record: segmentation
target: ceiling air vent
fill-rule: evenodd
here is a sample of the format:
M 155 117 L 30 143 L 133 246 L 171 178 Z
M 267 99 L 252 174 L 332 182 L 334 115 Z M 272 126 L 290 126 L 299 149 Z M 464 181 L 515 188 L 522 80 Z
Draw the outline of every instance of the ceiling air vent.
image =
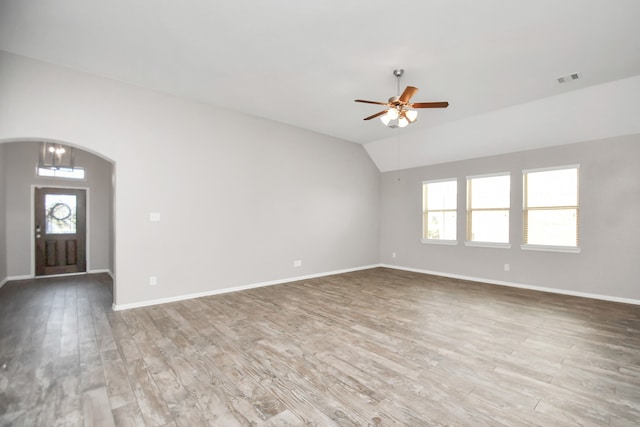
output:
M 573 73 L 571 74 L 570 74 L 563 76 L 557 78 L 558 83 L 562 84 L 563 83 L 567 83 L 578 79 L 579 77 L 578 73 Z

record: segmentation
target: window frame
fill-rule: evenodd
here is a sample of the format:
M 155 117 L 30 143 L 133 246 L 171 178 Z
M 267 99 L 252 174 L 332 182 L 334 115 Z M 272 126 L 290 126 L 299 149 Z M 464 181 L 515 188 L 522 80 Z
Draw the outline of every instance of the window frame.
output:
M 511 221 L 511 200 L 512 182 L 511 171 L 477 175 L 471 175 L 466 177 L 466 201 L 467 201 L 465 222 L 466 226 L 465 246 L 485 247 L 494 248 L 503 248 L 507 249 L 511 248 L 511 231 L 510 227 Z M 472 195 L 472 188 L 471 184 L 472 180 L 477 179 L 496 177 L 503 177 L 505 176 L 509 178 L 509 204 L 507 208 L 502 207 L 496 208 L 479 208 L 473 209 L 471 205 Z M 472 217 L 474 211 L 495 212 L 499 212 L 506 211 L 508 215 L 507 226 L 508 238 L 508 242 L 495 242 L 489 241 L 471 240 L 473 229 Z
M 87 170 L 83 167 L 74 167 L 73 169 L 63 168 L 55 168 L 43 167 L 36 164 L 36 169 L 35 174 L 37 178 L 50 179 L 59 179 L 75 181 L 87 181 Z M 72 173 L 76 170 L 82 171 L 83 175 L 82 177 L 64 176 L 65 173 Z M 51 171 L 51 174 L 41 174 L 41 171 Z
M 422 196 L 423 200 L 422 209 L 422 243 L 426 243 L 450 245 L 458 245 L 458 229 L 457 225 L 458 219 L 458 180 L 457 176 L 452 178 L 447 178 L 423 181 L 422 184 Z M 430 212 L 440 212 L 444 213 L 451 212 L 455 213 L 456 217 L 455 226 L 455 239 L 436 239 L 425 237 L 428 231 L 428 222 L 425 224 L 425 218 L 427 218 Z M 451 209 L 428 209 L 427 200 L 427 188 L 429 184 L 445 183 L 444 182 L 455 182 L 455 208 Z
M 522 218 L 522 237 L 523 241 L 521 245 L 521 250 L 545 251 L 554 252 L 581 253 L 580 240 L 580 164 L 566 165 L 522 170 L 522 207 L 523 211 Z M 527 174 L 532 173 L 560 171 L 561 170 L 571 170 L 576 169 L 576 205 L 558 206 L 550 206 L 531 208 L 527 207 L 528 197 L 528 179 Z M 576 246 L 540 244 L 535 244 L 525 243 L 528 236 L 528 215 L 529 211 L 535 211 L 566 210 L 569 209 L 575 209 L 576 215 L 576 221 L 575 225 L 576 229 Z

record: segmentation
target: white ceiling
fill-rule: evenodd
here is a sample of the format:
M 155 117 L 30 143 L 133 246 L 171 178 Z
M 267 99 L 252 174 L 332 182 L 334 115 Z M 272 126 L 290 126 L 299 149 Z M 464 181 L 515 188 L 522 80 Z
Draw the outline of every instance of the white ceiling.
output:
M 401 132 L 408 135 L 502 109 L 633 76 L 640 75 L 640 0 L 447 0 L 361 1 L 329 0 L 318 1 L 280 0 L 263 1 L 161 0 L 0 0 L 0 50 L 6 51 L 281 122 L 358 143 L 386 140 Z M 353 103 L 356 98 L 384 101 L 396 93 L 395 67 L 407 70 L 401 84 L 420 87 L 413 101 L 450 101 L 448 110 L 421 110 L 418 122 L 404 129 L 387 129 L 377 120 L 366 122 L 361 119 L 380 110 L 379 106 Z M 581 78 L 564 86 L 557 83 L 556 78 L 577 71 Z

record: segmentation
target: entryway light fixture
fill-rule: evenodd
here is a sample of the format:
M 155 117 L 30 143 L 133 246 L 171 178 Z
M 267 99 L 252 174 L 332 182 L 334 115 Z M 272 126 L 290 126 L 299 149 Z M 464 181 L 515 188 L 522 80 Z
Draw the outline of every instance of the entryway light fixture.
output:
M 46 142 L 42 142 L 39 158 L 38 167 L 53 170 L 74 170 L 74 157 L 73 148 L 65 146 L 61 144 Z

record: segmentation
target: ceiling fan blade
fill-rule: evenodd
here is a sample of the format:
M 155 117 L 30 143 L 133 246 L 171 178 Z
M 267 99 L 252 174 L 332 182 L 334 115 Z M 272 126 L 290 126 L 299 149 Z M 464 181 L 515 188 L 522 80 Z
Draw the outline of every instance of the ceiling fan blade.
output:
M 413 103 L 409 105 L 409 107 L 414 108 L 444 108 L 448 107 L 449 103 L 447 102 L 416 102 L 418 103 Z
M 388 105 L 388 103 L 382 102 L 372 101 L 356 99 L 354 102 L 366 103 L 380 105 Z
M 407 86 L 406 88 L 398 100 L 402 103 L 406 104 L 414 95 L 419 89 L 415 87 L 411 86 Z
M 370 120 L 374 118 L 378 117 L 388 112 L 386 111 L 388 110 L 384 110 L 382 111 L 367 117 L 362 120 Z

